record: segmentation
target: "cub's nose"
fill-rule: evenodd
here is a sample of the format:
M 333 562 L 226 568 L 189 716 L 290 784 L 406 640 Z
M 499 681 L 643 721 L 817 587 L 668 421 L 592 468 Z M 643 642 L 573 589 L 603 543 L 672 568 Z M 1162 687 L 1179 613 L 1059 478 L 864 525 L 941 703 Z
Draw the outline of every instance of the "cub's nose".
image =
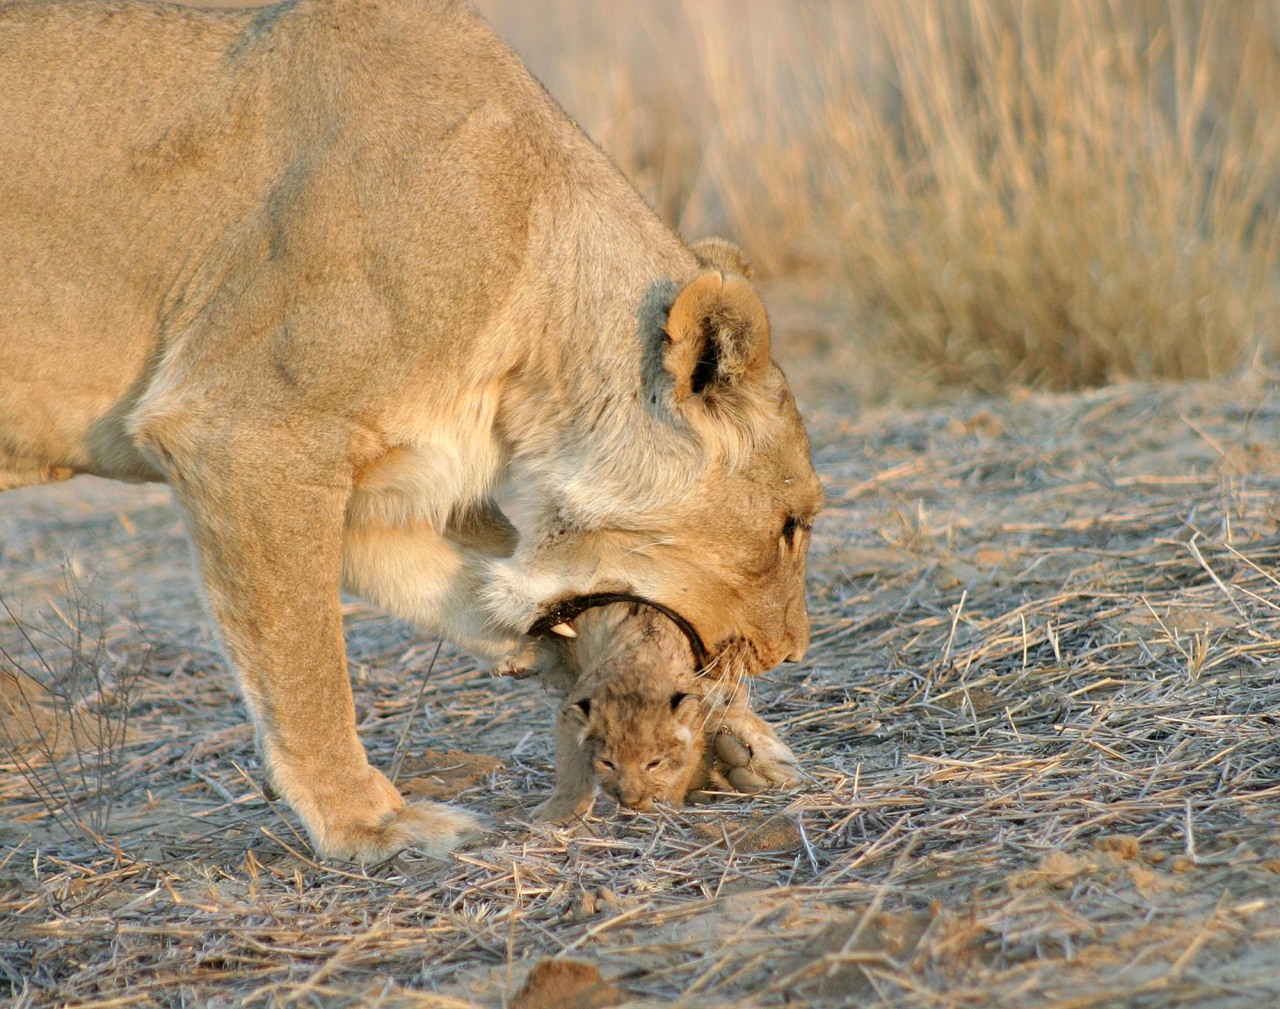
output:
M 651 811 L 653 808 L 653 802 L 651 797 L 643 793 L 626 793 L 619 797 L 619 804 L 626 808 L 638 811 Z

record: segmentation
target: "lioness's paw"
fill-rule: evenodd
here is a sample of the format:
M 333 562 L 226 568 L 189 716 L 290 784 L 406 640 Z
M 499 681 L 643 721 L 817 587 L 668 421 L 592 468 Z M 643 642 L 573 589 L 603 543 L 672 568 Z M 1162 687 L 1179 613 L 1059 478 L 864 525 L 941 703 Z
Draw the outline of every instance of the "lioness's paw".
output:
M 423 801 L 406 805 L 404 809 L 393 815 L 383 827 L 383 835 L 397 851 L 410 846 L 433 858 L 444 859 L 451 851 L 482 834 L 487 827 L 481 819 L 468 811 L 445 805 Z
M 386 814 L 376 825 L 368 826 L 356 824 L 333 826 L 326 832 L 321 848 L 326 856 L 364 862 L 379 861 L 406 849 L 413 848 L 433 858 L 444 859 L 448 853 L 484 831 L 484 824 L 480 819 L 465 810 L 430 802 L 414 802 Z

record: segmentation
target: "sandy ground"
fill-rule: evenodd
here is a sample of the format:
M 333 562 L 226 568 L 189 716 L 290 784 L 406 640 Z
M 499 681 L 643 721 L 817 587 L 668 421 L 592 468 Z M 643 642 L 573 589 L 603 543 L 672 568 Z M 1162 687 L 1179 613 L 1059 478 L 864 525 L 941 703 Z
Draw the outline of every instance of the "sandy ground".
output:
M 759 682 L 757 702 L 802 757 L 811 780 L 797 791 L 639 817 L 606 808 L 576 829 L 530 828 L 526 816 L 550 790 L 552 702 L 537 685 L 496 679 L 469 658 L 349 600 L 348 638 L 363 738 L 406 792 L 457 801 L 493 815 L 498 831 L 444 865 L 407 855 L 365 870 L 316 862 L 287 811 L 262 797 L 250 732 L 195 590 L 180 518 L 164 489 L 81 480 L 0 497 L 0 635 L 6 675 L 0 675 L 0 998 L 17 1005 L 609 1005 L 614 1003 L 911 1006 L 1263 1006 L 1280 999 L 1280 706 L 1280 504 L 1280 406 L 1264 378 L 1213 386 L 1119 387 L 1088 394 L 858 408 L 821 324 L 791 318 L 778 342 L 805 407 L 829 504 L 815 531 L 810 580 L 815 642 L 807 659 Z

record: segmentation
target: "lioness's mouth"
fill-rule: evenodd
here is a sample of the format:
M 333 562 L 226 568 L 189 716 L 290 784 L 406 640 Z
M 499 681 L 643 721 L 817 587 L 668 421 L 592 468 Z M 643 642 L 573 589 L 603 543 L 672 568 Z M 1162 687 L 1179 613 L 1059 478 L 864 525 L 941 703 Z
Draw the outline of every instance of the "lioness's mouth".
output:
M 708 653 L 702 638 L 692 624 L 679 613 L 662 604 L 629 593 L 597 593 L 573 597 L 553 604 L 528 630 L 529 636 L 540 637 L 557 632 L 557 628 L 569 624 L 577 617 L 588 610 L 620 602 L 631 602 L 649 607 L 661 613 L 674 623 L 686 637 L 693 655 L 696 673 L 702 672 L 708 665 Z

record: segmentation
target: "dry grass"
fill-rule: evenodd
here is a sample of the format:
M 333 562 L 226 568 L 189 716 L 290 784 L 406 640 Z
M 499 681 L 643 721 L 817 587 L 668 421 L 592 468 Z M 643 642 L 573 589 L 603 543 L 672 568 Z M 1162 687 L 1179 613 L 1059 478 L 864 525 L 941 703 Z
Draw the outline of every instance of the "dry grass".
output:
M 93 487 L 99 506 L 75 513 L 76 485 L 8 496 L 0 533 L 5 591 L 29 626 L 60 622 L 40 601 L 61 591 L 61 551 L 101 569 L 104 594 L 131 596 L 154 647 L 132 690 L 129 738 L 118 754 L 116 812 L 102 842 L 57 828 L 58 811 L 8 759 L 0 772 L 0 989 L 13 1005 L 496 1006 L 514 997 L 531 965 L 546 957 L 586 959 L 631 997 L 655 1004 L 911 1007 L 1254 1007 L 1280 999 L 1280 882 L 1280 587 L 1279 416 L 1264 387 L 1117 388 L 1083 397 L 1035 397 L 963 410 L 891 410 L 855 419 L 815 411 L 815 449 L 832 505 L 817 527 L 811 579 L 815 637 L 810 659 L 760 686 L 759 704 L 803 757 L 813 781 L 799 791 L 646 817 L 606 813 L 575 829 L 528 829 L 522 817 L 551 787 L 551 707 L 536 685 L 493 679 L 447 647 L 431 669 L 436 646 L 358 605 L 349 606 L 349 639 L 363 734 L 377 762 L 389 765 L 411 717 L 401 787 L 487 809 L 502 826 L 494 836 L 444 865 L 404 857 L 366 869 L 316 863 L 285 811 L 266 802 L 258 788 L 251 739 L 189 595 L 168 579 L 182 546 L 176 515 L 152 489 Z M 138 632 L 108 619 L 100 636 L 121 655 Z
M 1212 378 L 1277 349 L 1277 265 L 1280 261 L 1280 134 L 1272 126 L 1280 100 L 1280 12 L 1266 0 L 1229 3 L 995 2 L 848 3 L 843 0 L 744 4 L 734 0 L 586 5 L 570 0 L 537 7 L 490 0 L 483 5 L 668 219 L 692 233 L 727 229 L 742 239 L 772 275 L 805 275 L 844 289 L 860 311 L 859 328 L 930 370 L 935 381 L 993 390 L 1023 384 L 1069 389 L 1126 378 Z

